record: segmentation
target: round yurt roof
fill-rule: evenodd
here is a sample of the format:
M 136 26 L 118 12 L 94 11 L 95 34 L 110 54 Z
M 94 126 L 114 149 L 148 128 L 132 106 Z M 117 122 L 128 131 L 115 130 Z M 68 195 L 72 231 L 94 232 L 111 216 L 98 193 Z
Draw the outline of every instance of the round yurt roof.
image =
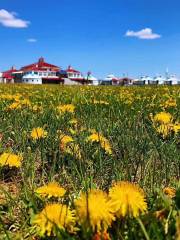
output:
M 90 75 L 86 75 L 85 78 L 86 79 L 93 81 L 97 81 L 97 78 L 93 77 L 95 76 Z

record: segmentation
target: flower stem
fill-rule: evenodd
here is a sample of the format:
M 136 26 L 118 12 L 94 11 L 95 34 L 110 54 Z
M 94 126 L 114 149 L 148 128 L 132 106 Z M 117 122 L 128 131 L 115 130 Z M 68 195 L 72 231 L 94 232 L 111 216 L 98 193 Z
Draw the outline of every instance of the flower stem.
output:
M 149 236 L 145 228 L 143 223 L 140 218 L 137 218 L 137 220 L 143 232 L 146 239 L 146 240 L 150 240 Z

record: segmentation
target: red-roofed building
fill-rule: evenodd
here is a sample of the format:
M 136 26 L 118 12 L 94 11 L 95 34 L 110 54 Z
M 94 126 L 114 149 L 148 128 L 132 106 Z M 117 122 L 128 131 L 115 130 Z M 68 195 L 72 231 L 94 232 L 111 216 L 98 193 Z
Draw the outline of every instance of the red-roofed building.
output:
M 21 68 L 21 71 L 25 72 L 29 71 L 33 71 L 31 70 L 36 71 L 36 70 L 39 71 L 47 71 L 56 72 L 60 71 L 60 68 L 59 67 L 45 62 L 44 60 L 45 59 L 41 57 L 37 63 L 35 63 L 25 66 Z
M 0 75 L 0 82 L 5 82 L 3 83 L 10 82 L 20 83 L 33 84 L 48 84 L 46 83 L 61 84 L 76 85 L 87 84 L 91 82 L 89 78 L 89 75 L 88 77 L 84 77 L 81 73 L 80 71 L 73 69 L 70 65 L 65 71 L 61 70 L 58 66 L 45 62 L 44 58 L 41 57 L 37 62 L 27 65 L 23 67 L 18 71 L 17 70 L 13 68 L 5 72 Z
M 66 71 L 69 79 L 76 80 L 83 80 L 84 78 L 80 71 L 73 69 L 72 66 L 68 66 L 68 67 Z
M 73 83 L 73 82 L 77 84 L 84 84 L 88 83 L 88 80 L 84 78 L 84 77 L 81 72 L 72 68 L 72 66 L 68 66 L 68 68 L 66 70 L 67 76 L 69 80 L 70 78 L 72 85 Z M 65 83 L 66 85 L 66 80 Z
M 19 74 L 21 74 L 21 81 L 22 83 L 33 84 L 42 84 L 47 83 L 45 84 L 52 83 L 63 83 L 64 80 L 61 78 L 61 74 L 59 74 L 60 70 L 60 67 L 54 65 L 49 63 L 45 62 L 44 58 L 41 57 L 38 61 L 38 62 L 25 66 L 20 69 Z
M 1 78 L 2 78 L 2 82 L 5 83 L 14 83 L 14 74 L 17 70 L 13 67 L 11 69 L 3 72 Z

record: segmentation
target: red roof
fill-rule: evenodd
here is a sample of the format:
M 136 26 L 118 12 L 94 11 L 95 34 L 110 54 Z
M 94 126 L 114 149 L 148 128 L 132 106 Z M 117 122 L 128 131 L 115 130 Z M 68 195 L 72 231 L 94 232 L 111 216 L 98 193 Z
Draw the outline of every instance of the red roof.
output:
M 23 67 L 20 69 L 23 71 L 33 71 L 31 70 L 42 71 L 47 70 L 47 68 L 51 70 L 52 71 L 59 71 L 60 69 L 59 67 L 45 62 L 44 59 L 45 58 L 40 58 L 38 62 L 36 63 L 31 64 Z
M 2 73 L 2 78 L 11 79 L 13 79 L 13 75 L 11 75 L 17 71 L 13 66 L 11 69 L 6 71 Z
M 80 73 L 80 72 L 74 69 L 70 66 L 67 67 L 69 68 L 65 71 L 68 73 Z

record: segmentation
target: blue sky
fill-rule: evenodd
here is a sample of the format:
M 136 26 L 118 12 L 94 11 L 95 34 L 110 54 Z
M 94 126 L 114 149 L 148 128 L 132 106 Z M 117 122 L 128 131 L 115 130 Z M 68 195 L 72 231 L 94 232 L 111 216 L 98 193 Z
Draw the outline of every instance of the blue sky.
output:
M 159 73 L 164 73 L 167 66 L 170 72 L 180 75 L 180 27 L 179 29 L 180 16 L 179 12 L 180 6 L 180 0 L 75 0 L 33 0 L 29 1 L 19 0 L 0 0 L 0 71 L 7 69 L 14 64 L 18 68 L 24 65 L 34 62 L 42 55 L 49 62 L 65 68 L 70 64 L 85 73 L 90 70 L 96 76 L 103 77 L 111 73 L 121 77 L 124 72 L 130 76 L 138 76 L 142 74 L 153 75 Z

